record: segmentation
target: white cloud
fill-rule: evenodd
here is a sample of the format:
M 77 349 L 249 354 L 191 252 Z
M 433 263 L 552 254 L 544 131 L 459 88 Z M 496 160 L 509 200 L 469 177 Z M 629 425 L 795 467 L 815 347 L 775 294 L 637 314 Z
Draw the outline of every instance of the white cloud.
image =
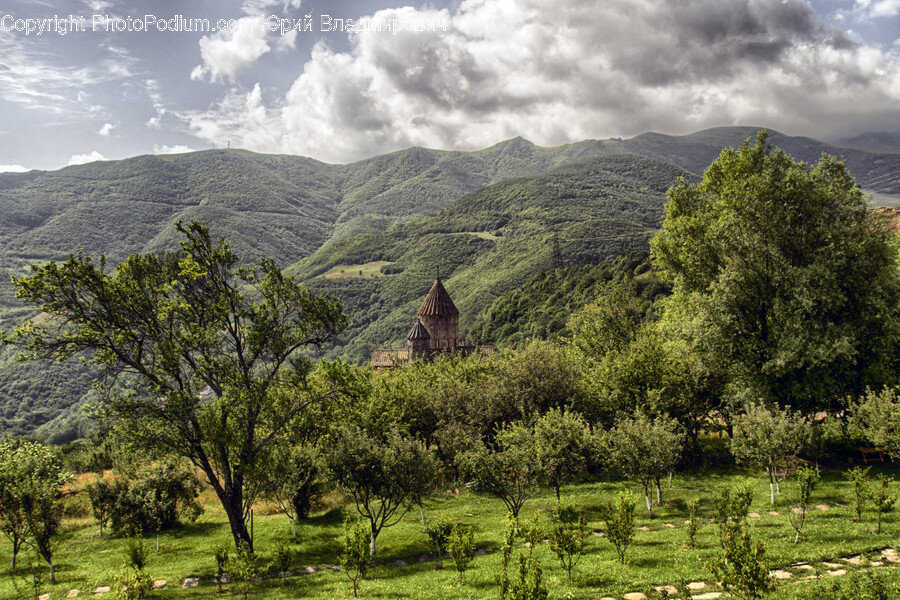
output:
M 235 29 L 219 31 L 209 36 L 202 37 L 199 42 L 203 64 L 195 67 L 191 74 L 191 79 L 199 79 L 208 74 L 212 81 L 228 79 L 233 80 L 239 72 L 257 60 L 271 49 L 266 41 L 267 30 L 265 22 L 261 17 L 244 17 L 237 20 Z
M 875 19 L 900 15 L 900 0 L 857 0 L 854 11 L 870 19 Z
M 115 125 L 110 123 L 104 123 L 98 131 L 98 134 L 107 138 L 110 134 L 112 129 L 115 128 Z
M 164 145 L 154 145 L 153 150 L 153 154 L 179 154 L 192 152 L 195 150 L 189 146 L 183 145 L 176 145 L 172 146 Z
M 268 14 L 275 7 L 281 7 L 283 12 L 287 12 L 289 8 L 299 9 L 302 3 L 301 0 L 245 0 L 242 4 L 242 10 L 249 15 L 263 15 Z
M 593 137 L 630 136 L 650 130 L 683 133 L 706 127 L 733 124 L 764 125 L 795 134 L 842 135 L 846 129 L 900 127 L 900 55 L 852 42 L 838 30 L 826 27 L 804 0 L 693 0 L 665 4 L 649 0 L 606 0 L 599 5 L 578 0 L 557 0 L 551 13 L 542 0 L 463 0 L 454 12 L 406 7 L 376 12 L 376 21 L 437 24 L 437 31 L 362 31 L 350 35 L 351 51 L 336 53 L 320 43 L 283 99 L 264 99 L 258 85 L 250 92 L 233 89 L 211 110 L 180 114 L 197 136 L 221 146 L 240 146 L 257 151 L 305 154 L 327 161 L 343 162 L 414 145 L 455 149 L 476 149 L 519 134 L 544 146 Z
M 97 161 L 103 161 L 108 160 L 101 154 L 95 150 L 87 154 L 80 154 L 72 155 L 68 163 L 69 166 L 75 165 L 79 165 Z
M 20 165 L 0 165 L 0 172 L 9 172 L 20 173 L 29 171 L 30 169 Z

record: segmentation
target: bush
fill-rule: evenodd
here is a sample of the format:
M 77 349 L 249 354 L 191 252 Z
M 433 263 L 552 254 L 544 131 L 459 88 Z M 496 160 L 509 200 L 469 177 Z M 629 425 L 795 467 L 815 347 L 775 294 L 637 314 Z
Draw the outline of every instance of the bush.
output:
M 457 524 L 454 527 L 451 534 L 448 549 L 459 575 L 459 581 L 461 585 L 463 581 L 463 575 L 469 564 L 475 556 L 474 533 L 472 526 L 465 526 Z
M 624 492 L 620 492 L 613 503 L 609 503 L 604 507 L 603 514 L 607 539 L 614 545 L 621 564 L 625 564 L 625 554 L 634 537 L 635 527 L 635 501 L 630 495 Z
M 435 561 L 435 570 L 443 569 L 442 562 L 444 556 L 447 552 L 450 535 L 454 526 L 447 519 L 442 519 L 437 522 L 423 527 L 424 533 L 428 536 L 429 542 L 429 549 Z

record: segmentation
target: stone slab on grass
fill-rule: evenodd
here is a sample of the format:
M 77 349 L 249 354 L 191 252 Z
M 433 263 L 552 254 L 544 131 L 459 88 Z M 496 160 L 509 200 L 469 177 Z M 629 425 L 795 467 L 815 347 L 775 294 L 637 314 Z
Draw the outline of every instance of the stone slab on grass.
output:
M 712 600 L 720 598 L 723 594 L 723 592 L 708 592 L 703 594 L 697 595 L 693 595 L 692 598 L 694 600 Z
M 678 590 L 675 586 L 671 585 L 667 585 L 663 586 L 658 586 L 654 589 L 661 594 L 664 590 L 669 596 L 674 596 L 678 594 Z
M 792 579 L 792 574 L 786 571 L 782 570 L 774 570 L 769 573 L 770 577 L 781 580 L 786 579 Z
M 104 594 L 109 592 L 111 587 L 107 586 L 100 586 L 95 588 L 94 587 L 93 594 L 95 595 Z
M 197 577 L 187 577 L 183 582 L 181 588 L 193 588 L 198 586 L 199 580 Z
M 706 583 L 703 581 L 693 581 L 686 584 L 687 588 L 691 590 L 698 590 L 706 588 Z
M 632 593 L 627 593 L 623 595 L 624 600 L 647 600 L 647 596 L 641 592 L 630 592 Z
M 153 582 L 153 588 L 156 589 L 160 589 L 164 588 L 167 584 L 167 581 L 163 579 L 158 579 Z
M 72 589 L 67 593 L 68 594 L 64 597 L 68 599 L 77 598 L 79 593 L 77 589 Z
M 847 573 L 846 569 L 836 569 L 834 570 L 830 570 L 826 571 L 828 575 L 835 577 L 844 575 Z

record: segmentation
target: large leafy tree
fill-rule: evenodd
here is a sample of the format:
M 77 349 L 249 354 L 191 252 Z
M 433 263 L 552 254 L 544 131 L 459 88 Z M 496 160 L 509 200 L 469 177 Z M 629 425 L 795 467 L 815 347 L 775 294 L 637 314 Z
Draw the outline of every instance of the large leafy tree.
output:
M 863 194 L 840 161 L 826 155 L 814 166 L 798 163 L 769 143 L 767 132 L 761 130 L 753 147 L 747 140 L 738 150 L 725 149 L 696 186 L 683 181 L 669 190 L 664 227 L 651 244 L 658 264 L 675 279 L 675 304 L 693 325 L 690 329 L 695 347 L 732 371 L 732 396 L 744 393 L 806 410 L 850 394 L 857 395 L 867 386 L 893 378 L 898 327 L 897 313 L 900 288 L 892 235 L 879 216 L 868 213 Z
M 279 437 L 291 419 L 311 403 L 336 393 L 331 385 L 312 385 L 311 367 L 300 350 L 333 339 L 346 325 L 339 301 L 318 297 L 280 272 L 272 261 L 263 260 L 258 266 L 238 268 L 238 260 L 224 240 L 213 244 L 208 229 L 197 222 L 177 228 L 186 238 L 179 251 L 130 256 L 109 273 L 102 257 L 98 264 L 81 254 L 72 256 L 64 263 L 32 266 L 31 276 L 16 278 L 17 297 L 40 308 L 47 316 L 26 321 L 10 338 L 26 345 L 26 357 L 62 360 L 84 354 L 105 370 L 103 413 L 117 422 L 135 443 L 166 450 L 185 457 L 204 472 L 227 514 L 236 546 L 253 545 L 245 522 L 259 485 L 254 478 L 266 447 Z

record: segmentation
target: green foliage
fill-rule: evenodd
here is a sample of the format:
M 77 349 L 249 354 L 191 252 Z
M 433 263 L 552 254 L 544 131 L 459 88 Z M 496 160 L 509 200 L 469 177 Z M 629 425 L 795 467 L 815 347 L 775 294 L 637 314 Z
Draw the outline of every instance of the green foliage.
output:
M 701 184 L 680 183 L 669 191 L 665 222 L 651 245 L 658 265 L 675 280 L 674 303 L 682 309 L 689 343 L 729 370 L 729 394 L 733 399 L 756 398 L 806 410 L 839 405 L 846 392 L 862 393 L 866 385 L 881 385 L 894 379 L 900 286 L 893 235 L 878 216 L 868 214 L 864 197 L 843 163 L 827 155 L 811 168 L 770 145 L 768 133 L 760 131 L 753 147 L 747 139 L 738 150 L 725 149 L 706 171 Z
M 571 330 L 570 320 L 587 310 L 585 306 L 593 301 L 604 288 L 614 282 L 635 278 L 639 273 L 644 275 L 633 280 L 646 312 L 653 300 L 670 292 L 670 286 L 661 282 L 654 272 L 643 270 L 649 268 L 649 254 L 645 251 L 624 253 L 610 262 L 580 267 L 569 267 L 544 271 L 534 275 L 522 285 L 501 294 L 490 305 L 478 312 L 466 335 L 472 343 L 506 346 L 532 338 L 553 339 Z M 587 323 L 583 318 L 580 322 Z
M 764 467 L 769 478 L 771 497 L 771 504 L 775 504 L 776 485 L 780 488 L 780 480 L 777 474 L 778 465 L 798 455 L 810 439 L 811 427 L 806 419 L 798 412 L 792 413 L 789 408 L 771 410 L 761 405 L 753 404 L 742 414 L 735 417 L 733 422 L 732 451 L 738 463 Z
M 797 502 L 793 510 L 789 514 L 789 519 L 796 532 L 795 543 L 800 543 L 801 535 L 806 519 L 810 497 L 813 490 L 820 477 L 816 470 L 805 465 L 797 469 L 795 476 L 797 484 Z
M 560 501 L 560 488 L 567 482 L 585 471 L 594 448 L 593 438 L 589 426 L 582 416 L 563 409 L 554 408 L 539 417 L 534 423 L 535 451 L 534 459 L 543 478 L 556 492 L 558 505 Z
M 713 521 L 718 525 L 720 541 L 725 538 L 726 531 L 729 527 L 746 521 L 752 498 L 752 488 L 749 483 L 720 488 L 718 495 L 713 499 L 713 508 L 714 512 Z
M 275 504 L 291 520 L 292 536 L 297 537 L 296 520 L 308 517 L 312 501 L 322 493 L 325 482 L 325 472 L 324 458 L 313 444 L 287 440 L 283 443 L 274 444 L 266 461 L 264 467 L 269 473 L 261 479 L 261 495 Z
M 229 552 L 227 547 L 223 546 L 217 546 L 214 550 L 214 557 L 216 565 L 215 574 L 216 572 L 215 579 L 219 593 L 223 592 L 222 585 L 224 576 L 227 571 L 229 560 Z
M 474 529 L 470 526 L 464 526 L 460 524 L 456 524 L 453 528 L 449 539 L 448 550 L 454 562 L 455 567 L 459 575 L 459 580 L 460 586 L 463 582 L 463 576 L 465 572 L 475 555 L 476 550 L 474 540 Z
M 117 589 L 116 594 L 117 600 L 143 600 L 149 596 L 153 588 L 153 581 L 151 577 L 141 569 L 124 566 L 121 572 L 116 578 Z
M 273 557 L 270 565 L 275 569 L 282 581 L 288 576 L 294 556 L 294 553 L 291 547 L 282 543 L 277 546 L 273 553 Z
M 64 360 L 87 352 L 104 371 L 107 391 L 100 412 L 120 426 L 134 443 L 186 457 L 206 475 L 227 514 L 236 544 L 252 544 L 243 518 L 255 498 L 252 481 L 267 445 L 282 434 L 290 419 L 322 395 L 334 395 L 333 390 L 311 390 L 308 362 L 298 356 L 301 349 L 328 341 L 341 331 L 345 322 L 339 302 L 318 297 L 281 273 L 269 259 L 254 268 L 236 268 L 238 259 L 224 240 L 214 245 L 207 228 L 197 223 L 176 227 L 185 237 L 180 251 L 131 256 L 117 266 L 113 275 L 106 272 L 104 258 L 97 264 L 80 253 L 61 265 L 54 262 L 32 268 L 30 277 L 16 277 L 17 296 L 54 317 L 48 322 L 25 321 L 10 339 L 25 345 L 27 357 Z
M 192 471 L 176 460 L 166 459 L 154 463 L 139 465 L 133 470 L 116 479 L 112 485 L 102 480 L 97 481 L 89 488 L 92 509 L 96 517 L 105 510 L 114 531 L 152 531 L 157 532 L 174 527 L 182 520 L 193 523 L 203 510 L 197 500 L 201 489 L 200 483 Z M 94 504 L 95 497 L 99 504 Z
M 244 599 L 246 600 L 259 573 L 256 557 L 248 544 L 241 544 L 237 549 L 236 554 L 229 559 L 228 565 L 228 569 Z
M 353 497 L 358 513 L 369 521 L 371 534 L 371 555 L 376 555 L 376 540 L 382 529 L 396 524 L 405 512 L 402 508 L 407 500 L 422 494 L 433 484 L 436 465 L 433 455 L 417 440 L 402 436 L 396 429 L 382 432 L 377 438 L 354 424 L 342 428 L 331 442 L 327 460 L 333 480 L 349 495 Z
M 567 578 L 571 582 L 572 569 L 576 566 L 580 558 L 584 553 L 584 544 L 587 531 L 587 522 L 584 512 L 574 507 L 559 506 L 554 515 L 554 522 L 550 531 L 550 548 L 556 554 L 567 574 Z
M 600 442 L 605 462 L 615 471 L 640 483 L 643 489 L 649 516 L 653 517 L 652 501 L 650 495 L 650 486 L 655 480 L 659 489 L 659 478 L 673 469 L 680 456 L 684 435 L 677 421 L 664 416 L 652 418 L 639 411 L 633 418 L 622 418 L 613 429 L 599 434 Z
M 889 388 L 885 387 L 880 393 L 868 388 L 865 395 L 854 407 L 854 420 L 861 429 L 866 438 L 875 446 L 885 450 L 895 460 L 900 460 L 900 401 L 897 394 L 897 388 Z
M 850 503 L 856 516 L 856 522 L 861 522 L 863 513 L 870 494 L 869 490 L 870 484 L 869 474 L 871 467 L 862 467 L 857 465 L 844 472 L 844 476 L 852 483 L 852 495 L 850 498 Z
M 536 450 L 533 429 L 522 423 L 512 423 L 499 430 L 496 436 L 496 449 L 491 449 L 485 446 L 462 454 L 459 459 L 464 472 L 472 481 L 476 489 L 492 495 L 504 502 L 508 511 L 517 523 L 519 514 L 526 501 L 537 493 L 540 470 L 534 459 Z
M 447 552 L 450 535 L 452 533 L 453 525 L 449 520 L 443 518 L 435 522 L 423 526 L 423 530 L 428 538 L 429 550 L 435 562 L 435 569 L 439 570 L 443 568 L 443 560 L 444 556 Z
M 143 570 L 147 561 L 147 552 L 142 535 L 138 528 L 127 535 L 126 550 L 126 561 L 125 566 L 135 570 Z
M 612 503 L 607 503 L 602 512 L 605 529 L 606 537 L 615 547 L 620 563 L 624 565 L 626 551 L 633 541 L 635 533 L 635 502 L 631 496 L 624 492 L 620 492 Z
M 714 577 L 726 587 L 744 598 L 753 599 L 762 597 L 774 587 L 764 557 L 765 553 L 763 545 L 759 542 L 753 543 L 748 526 L 745 521 L 726 523 L 720 538 L 724 551 L 722 555 L 710 560 L 709 567 Z
M 869 496 L 872 501 L 873 507 L 877 515 L 877 528 L 876 533 L 880 535 L 882 528 L 882 517 L 884 513 L 892 510 L 897 499 L 897 496 L 890 493 L 890 489 L 894 480 L 893 476 L 888 476 L 880 472 L 871 483 L 871 487 L 869 492 Z
M 696 536 L 702 525 L 699 515 L 699 500 L 695 498 L 689 501 L 687 505 L 688 511 L 688 520 L 685 527 L 686 545 L 691 550 L 695 549 L 696 545 Z
M 60 525 L 61 517 L 57 500 L 61 488 L 72 476 L 64 471 L 62 461 L 57 451 L 39 442 L 27 441 L 0 441 L 0 527 L 12 543 L 12 570 L 16 565 L 16 557 L 23 543 L 30 544 L 49 566 L 51 582 L 55 582 L 52 541 Z
M 835 580 L 820 582 L 812 588 L 804 592 L 800 597 L 804 600 L 814 600 L 825 598 L 832 600 L 891 600 L 900 596 L 900 584 L 896 580 L 892 582 L 886 577 L 884 572 L 869 569 L 864 571 L 853 571 L 845 577 L 835 578 Z

